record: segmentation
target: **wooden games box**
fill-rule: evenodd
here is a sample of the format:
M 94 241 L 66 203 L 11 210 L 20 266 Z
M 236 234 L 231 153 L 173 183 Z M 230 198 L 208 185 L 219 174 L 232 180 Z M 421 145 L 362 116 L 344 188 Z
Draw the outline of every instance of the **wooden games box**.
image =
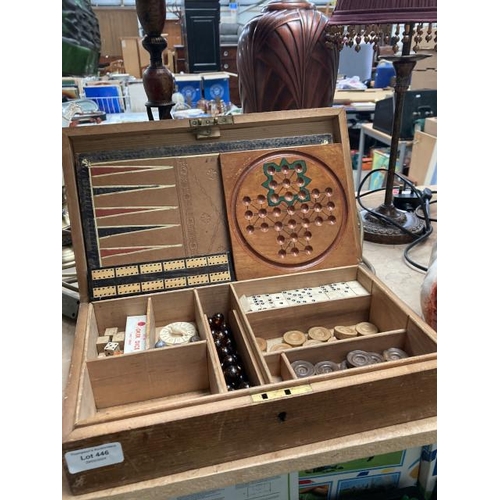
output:
M 81 301 L 63 410 L 62 467 L 70 498 L 168 498 L 268 475 L 288 467 L 316 466 L 336 462 L 332 450 L 359 446 L 358 438 L 378 441 L 396 431 L 408 436 L 421 431 L 435 439 L 437 356 L 436 333 L 363 265 L 345 110 L 325 108 L 218 117 L 63 129 L 63 162 Z M 141 316 L 145 349 L 114 355 L 107 342 L 127 330 L 127 319 Z M 368 323 L 376 328 L 376 333 L 359 329 Z M 188 324 L 192 334 L 184 339 Z

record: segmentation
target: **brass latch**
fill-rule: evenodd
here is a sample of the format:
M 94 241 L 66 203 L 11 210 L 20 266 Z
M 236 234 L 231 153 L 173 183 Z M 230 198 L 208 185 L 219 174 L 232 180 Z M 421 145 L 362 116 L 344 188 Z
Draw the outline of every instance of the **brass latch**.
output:
M 203 117 L 190 119 L 190 126 L 195 133 L 197 139 L 220 137 L 220 129 L 217 125 L 225 125 L 234 123 L 232 115 L 225 115 L 223 116 L 207 117 Z

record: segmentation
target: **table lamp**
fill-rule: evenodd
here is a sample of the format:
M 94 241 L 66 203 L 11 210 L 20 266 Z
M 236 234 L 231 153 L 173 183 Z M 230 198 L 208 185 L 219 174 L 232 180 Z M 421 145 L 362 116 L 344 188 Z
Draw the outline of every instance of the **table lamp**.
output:
M 377 243 L 398 244 L 411 242 L 423 233 L 425 227 L 424 222 L 413 213 L 397 209 L 394 205 L 393 192 L 403 109 L 405 95 L 410 85 L 412 72 L 417 62 L 430 54 L 418 54 L 419 45 L 425 37 L 426 42 L 433 40 L 433 23 L 437 23 L 437 0 L 338 0 L 326 29 L 329 40 L 341 50 L 343 46 L 358 48 L 362 42 L 372 44 L 376 51 L 380 43 L 392 46 L 394 55 L 383 58 L 392 62 L 396 73 L 394 91 L 395 98 L 389 161 L 387 170 L 384 202 L 374 210 L 363 209 L 360 214 L 363 226 L 364 239 Z

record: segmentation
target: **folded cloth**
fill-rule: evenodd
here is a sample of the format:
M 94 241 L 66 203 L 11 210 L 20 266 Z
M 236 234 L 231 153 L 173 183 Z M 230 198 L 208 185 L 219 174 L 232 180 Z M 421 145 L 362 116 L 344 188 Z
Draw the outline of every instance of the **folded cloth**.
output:
M 337 81 L 336 88 L 342 90 L 366 90 L 367 86 L 362 82 L 358 76 L 351 77 Z

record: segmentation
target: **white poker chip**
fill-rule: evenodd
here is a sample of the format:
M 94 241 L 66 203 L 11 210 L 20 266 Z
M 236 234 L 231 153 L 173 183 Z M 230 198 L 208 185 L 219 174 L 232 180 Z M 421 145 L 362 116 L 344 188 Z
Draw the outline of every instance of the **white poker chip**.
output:
M 169 345 L 174 345 L 186 343 L 197 333 L 196 324 L 189 322 L 175 322 L 165 325 L 167 326 L 163 327 L 159 334 L 159 338 Z

